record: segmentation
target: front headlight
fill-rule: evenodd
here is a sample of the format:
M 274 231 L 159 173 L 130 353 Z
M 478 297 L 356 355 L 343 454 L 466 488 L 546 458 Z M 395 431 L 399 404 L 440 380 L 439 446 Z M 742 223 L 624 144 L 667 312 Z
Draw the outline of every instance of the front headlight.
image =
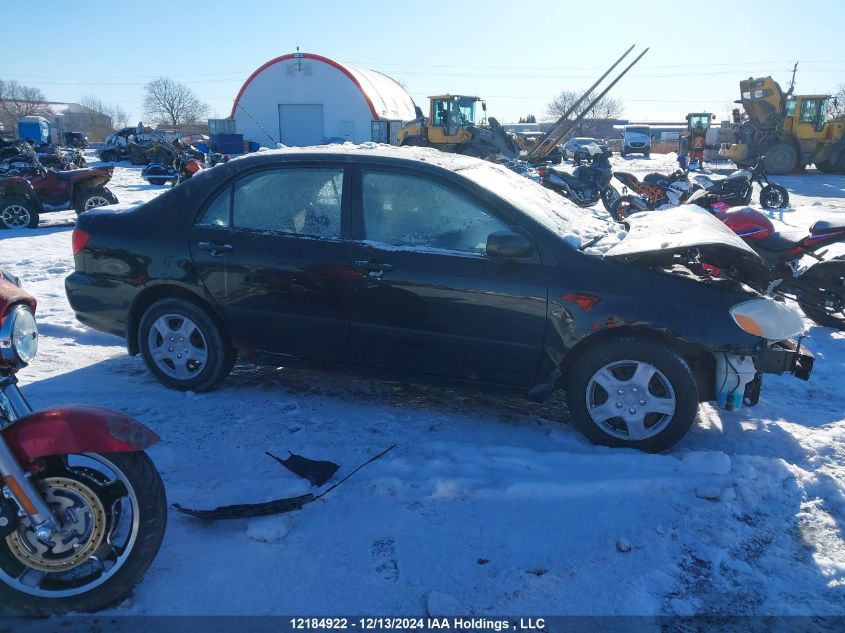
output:
M 19 304 L 11 309 L 0 328 L 0 354 L 5 362 L 12 367 L 21 367 L 30 363 L 37 354 L 38 338 L 38 330 L 34 316 L 27 306 Z
M 803 320 L 799 312 L 783 303 L 764 298 L 747 301 L 733 306 L 730 310 L 730 314 L 738 326 L 747 333 L 775 341 L 787 339 L 803 331 L 804 327 Z

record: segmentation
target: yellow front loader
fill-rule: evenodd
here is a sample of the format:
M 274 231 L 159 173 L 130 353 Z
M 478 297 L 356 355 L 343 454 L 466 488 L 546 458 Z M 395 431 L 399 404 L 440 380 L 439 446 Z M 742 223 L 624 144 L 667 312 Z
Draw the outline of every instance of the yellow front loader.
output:
M 457 153 L 484 158 L 501 158 L 511 160 L 517 158 L 523 148 L 518 137 L 505 131 L 494 118 L 490 118 L 486 125 L 476 123 L 476 104 L 480 103 L 484 113 L 487 105 L 478 97 L 474 96 L 445 94 L 429 97 L 430 109 L 428 118 L 421 117 L 401 128 L 396 135 L 399 146 L 417 146 L 434 147 L 443 151 Z
M 770 77 L 740 81 L 741 98 L 737 103 L 742 104 L 746 117 L 745 121 L 740 120 L 739 112 L 735 110 L 732 143 L 723 146 L 719 154 L 729 158 L 741 167 L 753 166 L 762 158 L 767 171 L 772 174 L 785 174 L 813 164 L 821 171 L 829 173 L 845 173 L 845 118 L 829 120 L 827 111 L 831 95 L 791 95 L 792 88 L 785 94 L 778 83 Z

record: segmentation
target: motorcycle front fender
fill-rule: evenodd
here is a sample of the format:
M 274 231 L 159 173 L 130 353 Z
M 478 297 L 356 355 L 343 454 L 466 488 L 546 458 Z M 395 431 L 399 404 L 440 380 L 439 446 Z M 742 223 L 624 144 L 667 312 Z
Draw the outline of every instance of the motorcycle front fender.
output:
M 75 453 L 98 452 L 132 452 L 146 449 L 159 441 L 159 437 L 140 422 L 121 413 L 98 407 L 85 405 L 74 405 L 32 413 L 20 418 L 0 433 L 20 462 L 24 464 L 42 457 Z

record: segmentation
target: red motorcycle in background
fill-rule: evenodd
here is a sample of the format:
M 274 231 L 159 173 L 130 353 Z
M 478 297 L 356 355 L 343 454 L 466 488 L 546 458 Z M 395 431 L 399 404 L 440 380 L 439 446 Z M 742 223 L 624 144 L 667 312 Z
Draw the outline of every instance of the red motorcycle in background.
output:
M 118 412 L 91 406 L 71 406 L 33 412 L 17 385 L 16 372 L 30 363 L 37 352 L 38 331 L 34 316 L 36 302 L 13 276 L 0 270 L 0 475 L 3 484 L 0 499 L 0 615 L 45 615 L 102 609 L 124 597 L 142 576 L 158 552 L 165 531 L 167 506 L 163 484 L 152 462 L 143 450 L 156 443 L 159 438 L 142 424 Z
M 819 220 L 811 226 L 808 233 L 793 231 L 777 231 L 770 219 L 760 212 L 750 208 L 730 211 L 727 204 L 716 203 L 708 209 L 745 241 L 769 266 L 772 292 L 796 301 L 806 316 L 819 325 L 845 330 L 845 255 L 824 260 L 826 252 L 821 250 L 835 243 L 845 242 L 845 220 Z M 709 195 L 706 190 L 699 190 L 689 200 L 689 204 L 697 204 L 697 198 Z M 801 260 L 806 256 L 818 261 L 807 267 L 802 266 Z M 718 268 L 708 267 L 712 273 L 718 275 Z

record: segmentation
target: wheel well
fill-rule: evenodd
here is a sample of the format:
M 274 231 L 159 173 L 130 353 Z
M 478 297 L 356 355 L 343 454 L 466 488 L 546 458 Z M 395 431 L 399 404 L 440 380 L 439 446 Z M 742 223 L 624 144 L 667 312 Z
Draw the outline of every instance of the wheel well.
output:
M 141 317 L 150 305 L 162 299 L 182 299 L 193 303 L 207 312 L 227 338 L 231 339 L 227 329 L 216 311 L 208 301 L 193 292 L 175 285 L 157 285 L 148 288 L 141 292 L 134 300 L 128 312 L 126 327 L 126 334 L 127 350 L 130 355 L 135 355 L 139 353 L 138 340 L 138 329 Z
M 566 354 L 560 365 L 560 371 L 555 383 L 555 388 L 563 388 L 570 371 L 584 353 L 595 344 L 625 336 L 632 336 L 646 337 L 657 343 L 661 343 L 678 354 L 687 362 L 695 377 L 700 401 L 708 401 L 714 399 L 715 389 L 715 358 L 701 346 L 676 337 L 664 331 L 642 326 L 623 326 L 597 332 L 582 339 Z

